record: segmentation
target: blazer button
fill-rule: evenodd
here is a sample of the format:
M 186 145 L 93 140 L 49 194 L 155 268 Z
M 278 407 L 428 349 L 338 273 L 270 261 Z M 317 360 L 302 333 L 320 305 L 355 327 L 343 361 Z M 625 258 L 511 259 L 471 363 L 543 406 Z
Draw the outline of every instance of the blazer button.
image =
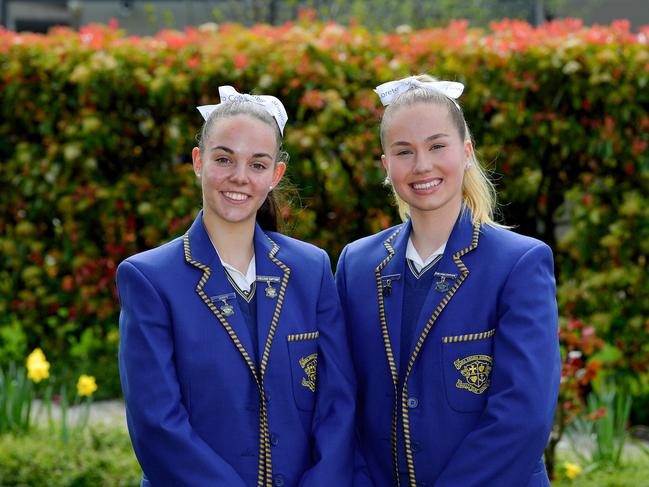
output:
M 270 436 L 270 442 L 272 446 L 277 446 L 279 439 L 277 434 L 273 433 Z
M 411 448 L 414 453 L 421 451 L 421 446 L 419 442 L 415 441 L 413 441 L 411 445 Z
M 285 484 L 285 480 L 283 476 L 284 475 L 278 474 L 274 476 L 274 485 L 277 487 L 283 487 Z
M 407 404 L 408 408 L 412 409 L 418 407 L 418 400 L 416 397 L 412 396 L 407 399 Z

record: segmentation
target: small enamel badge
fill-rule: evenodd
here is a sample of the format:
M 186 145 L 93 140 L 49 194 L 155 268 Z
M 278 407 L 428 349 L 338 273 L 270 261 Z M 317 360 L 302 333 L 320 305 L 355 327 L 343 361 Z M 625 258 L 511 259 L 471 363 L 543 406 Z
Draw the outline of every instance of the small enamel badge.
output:
M 269 298 L 273 299 L 277 297 L 277 290 L 269 283 L 271 282 L 267 282 L 267 286 L 264 291 L 265 291 L 265 296 Z
M 439 292 L 444 293 L 449 290 L 449 282 L 445 279 L 453 279 L 453 280 L 457 278 L 457 274 L 452 274 L 439 272 L 435 272 L 433 276 L 440 279 L 435 283 L 435 290 Z
M 464 381 L 458 379 L 456 383 L 457 388 L 467 390 L 475 394 L 481 394 L 489 387 L 493 361 L 491 356 L 485 355 L 473 355 L 455 361 L 454 366 L 460 373 L 464 377 Z
M 390 274 L 392 275 L 381 276 L 382 287 L 383 289 L 383 294 L 386 296 L 390 296 L 392 291 L 392 285 L 393 281 L 399 280 L 401 276 L 400 274 Z
M 230 293 L 221 295 L 215 296 L 210 298 L 213 302 L 217 301 L 221 301 L 222 303 L 219 309 L 224 316 L 227 317 L 233 316 L 235 312 L 233 306 L 227 302 L 231 299 L 236 299 L 236 293 Z
M 273 283 L 280 283 L 280 278 L 276 276 L 257 276 L 256 281 L 266 282 L 266 286 L 264 290 L 265 296 L 271 299 L 277 298 L 278 294 L 277 289 L 273 285 Z

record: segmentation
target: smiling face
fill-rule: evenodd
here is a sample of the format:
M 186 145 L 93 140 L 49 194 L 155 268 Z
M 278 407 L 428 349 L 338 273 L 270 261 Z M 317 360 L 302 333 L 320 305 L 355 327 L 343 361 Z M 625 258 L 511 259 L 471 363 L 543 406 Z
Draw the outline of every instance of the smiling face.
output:
M 470 141 L 466 141 L 458 132 L 457 126 L 451 118 L 446 107 L 428 103 L 420 102 L 398 108 L 390 117 L 384 133 L 384 152 L 382 162 L 397 194 L 409 207 L 409 213 L 414 218 L 420 215 L 459 213 L 462 202 L 462 187 L 464 174 L 472 148 Z
M 257 211 L 266 199 L 271 187 L 276 187 L 287 168 L 283 162 L 276 162 L 278 150 L 276 134 L 271 126 L 252 116 L 244 114 L 239 114 L 216 120 L 201 145 L 203 149 L 194 148 L 192 154 L 194 170 L 201 182 L 203 201 L 204 217 L 216 223 L 243 224 L 254 224 Z

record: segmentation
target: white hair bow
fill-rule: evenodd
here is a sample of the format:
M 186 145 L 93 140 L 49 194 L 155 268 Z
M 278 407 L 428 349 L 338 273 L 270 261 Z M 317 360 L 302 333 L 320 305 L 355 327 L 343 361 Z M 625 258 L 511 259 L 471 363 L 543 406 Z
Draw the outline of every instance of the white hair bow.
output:
M 231 86 L 222 86 L 218 88 L 220 99 L 220 104 L 241 101 L 247 101 L 256 103 L 262 106 L 268 113 L 274 117 L 282 134 L 288 118 L 286 110 L 280 100 L 273 96 L 267 95 L 260 95 L 240 94 Z M 206 121 L 212 112 L 218 105 L 204 105 L 196 107 Z
M 438 91 L 442 93 L 453 100 L 457 99 L 462 94 L 464 87 L 463 83 L 448 81 L 439 81 L 423 82 L 418 80 L 413 76 L 389 82 L 377 86 L 374 91 L 378 94 L 383 105 L 386 106 L 390 104 L 396 96 L 400 94 L 415 88 L 426 88 Z

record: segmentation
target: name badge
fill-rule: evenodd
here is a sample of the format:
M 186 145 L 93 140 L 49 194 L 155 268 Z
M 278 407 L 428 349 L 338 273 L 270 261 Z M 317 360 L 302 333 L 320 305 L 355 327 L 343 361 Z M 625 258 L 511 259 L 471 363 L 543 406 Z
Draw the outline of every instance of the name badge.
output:
M 233 306 L 228 303 L 228 300 L 236 299 L 236 293 L 229 293 L 210 297 L 211 301 L 214 302 L 221 301 L 222 305 L 218 308 L 224 316 L 229 317 L 234 315 L 235 311 Z
M 280 277 L 276 276 L 256 276 L 256 280 L 261 282 L 265 282 L 266 284 L 264 291 L 266 297 L 272 299 L 276 298 L 278 294 L 277 289 L 273 285 L 273 283 L 280 283 Z
M 392 285 L 393 281 L 400 280 L 401 274 L 390 274 L 392 275 L 381 276 L 381 280 L 382 284 L 383 292 L 386 296 L 390 296 L 392 291 Z
M 454 280 L 457 278 L 457 274 L 452 274 L 439 272 L 435 272 L 434 277 L 440 278 L 435 284 L 435 290 L 439 292 L 446 293 L 449 289 L 449 282 L 446 281 L 446 279 L 450 279 Z

